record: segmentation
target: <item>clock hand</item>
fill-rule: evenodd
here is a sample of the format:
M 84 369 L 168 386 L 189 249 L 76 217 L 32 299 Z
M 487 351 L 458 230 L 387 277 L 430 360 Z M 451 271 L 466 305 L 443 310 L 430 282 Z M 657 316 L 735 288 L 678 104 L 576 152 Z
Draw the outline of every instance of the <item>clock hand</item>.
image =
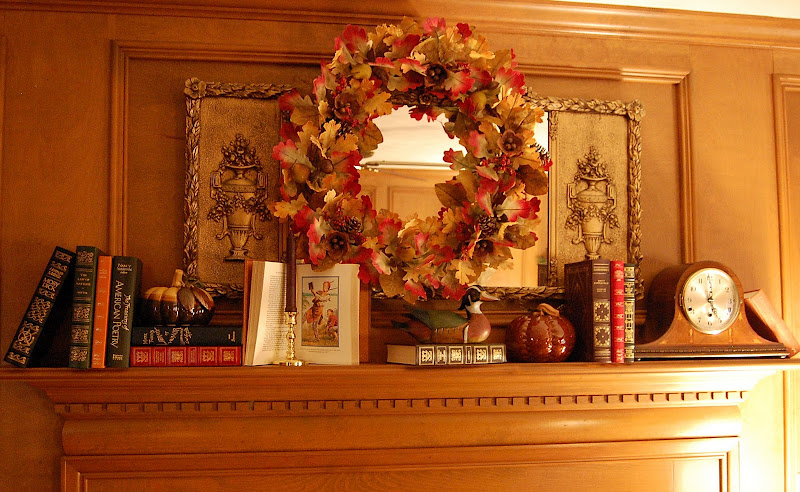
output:
M 711 303 L 713 303 L 713 287 L 710 275 L 707 275 L 708 295 L 708 296 L 707 300 Z

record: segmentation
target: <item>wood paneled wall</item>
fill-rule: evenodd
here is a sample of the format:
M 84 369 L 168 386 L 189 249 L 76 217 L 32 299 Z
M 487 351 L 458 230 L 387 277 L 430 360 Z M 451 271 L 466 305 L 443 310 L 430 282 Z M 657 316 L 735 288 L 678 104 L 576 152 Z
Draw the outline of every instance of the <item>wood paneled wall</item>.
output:
M 411 17 L 444 16 L 449 23 L 468 22 L 488 39 L 491 48 L 513 47 L 531 88 L 542 95 L 642 101 L 647 112 L 643 121 L 642 198 L 643 271 L 646 284 L 662 267 L 684 261 L 712 259 L 726 263 L 739 274 L 745 289 L 763 288 L 797 332 L 800 321 L 800 248 L 800 21 L 517 0 L 500 3 L 472 0 L 353 2 L 262 0 L 145 0 L 140 2 L 49 0 L 34 2 L 1 0 L 0 11 L 0 349 L 7 347 L 53 245 L 99 244 L 111 253 L 139 255 L 145 262 L 144 287 L 164 284 L 183 260 L 184 80 L 192 76 L 215 81 L 284 83 L 306 88 L 333 50 L 333 39 L 348 22 L 370 25 Z M 800 459 L 797 447 L 797 379 L 776 377 L 758 386 L 747 403 L 742 457 L 750 464 L 742 470 L 742 490 L 790 490 Z M 51 410 L 4 390 L 0 406 L 3 412 L 32 412 L 45 416 Z M 57 477 L 57 469 L 40 463 L 32 473 L 44 484 Z M 15 434 L 3 428 L 2 442 Z

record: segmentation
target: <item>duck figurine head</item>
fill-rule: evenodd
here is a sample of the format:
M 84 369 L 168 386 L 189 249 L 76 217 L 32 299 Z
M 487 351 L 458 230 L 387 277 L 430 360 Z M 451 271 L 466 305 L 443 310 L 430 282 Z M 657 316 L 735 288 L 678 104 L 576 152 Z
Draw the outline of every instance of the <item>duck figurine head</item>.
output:
M 459 309 L 466 310 L 466 317 L 453 311 L 437 310 L 427 310 L 414 307 L 409 307 L 409 312 L 404 314 L 408 320 L 400 321 L 391 321 L 395 328 L 402 329 L 408 333 L 419 343 L 453 344 L 472 343 L 477 343 L 485 341 L 491 332 L 491 325 L 488 318 L 481 311 L 482 302 L 498 300 L 497 298 L 489 294 L 480 285 L 473 285 L 468 288 L 463 297 Z

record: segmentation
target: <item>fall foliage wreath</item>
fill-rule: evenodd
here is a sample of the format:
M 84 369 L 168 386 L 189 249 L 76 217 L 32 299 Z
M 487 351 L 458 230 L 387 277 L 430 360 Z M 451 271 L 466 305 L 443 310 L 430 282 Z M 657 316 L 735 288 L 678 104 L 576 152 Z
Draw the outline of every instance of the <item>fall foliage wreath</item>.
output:
M 290 217 L 294 233 L 299 234 L 298 252 L 322 270 L 338 263 L 359 263 L 361 280 L 380 287 L 387 296 L 401 296 L 412 302 L 438 293 L 446 298 L 459 298 L 486 268 L 501 268 L 509 264 L 512 248 L 526 249 L 538 240 L 533 229 L 538 222 L 539 196 L 546 193 L 549 158 L 534 138 L 534 124 L 542 122 L 543 110 L 527 102 L 523 74 L 515 70 L 513 50 L 489 51 L 485 38 L 474 34 L 466 23 L 447 28 L 444 19 L 429 19 L 420 24 L 409 18 L 396 25 L 382 25 L 369 33 L 361 27 L 348 26 L 335 41 L 335 55 L 331 63 L 323 63 L 321 75 L 313 81 L 313 96 L 302 97 L 296 90 L 281 97 L 281 109 L 291 111 L 290 121 L 281 128 L 281 141 L 274 149 L 274 158 L 282 164 L 282 199 L 272 205 L 274 214 L 283 219 Z M 434 187 L 443 206 L 437 216 L 404 220 L 390 210 L 375 211 L 368 196 L 360 195 L 358 166 L 363 156 L 369 156 L 384 139 L 374 119 L 406 104 L 415 119 L 445 116 L 444 131 L 461 143 L 468 152 L 449 150 L 442 156 L 454 172 L 453 178 Z

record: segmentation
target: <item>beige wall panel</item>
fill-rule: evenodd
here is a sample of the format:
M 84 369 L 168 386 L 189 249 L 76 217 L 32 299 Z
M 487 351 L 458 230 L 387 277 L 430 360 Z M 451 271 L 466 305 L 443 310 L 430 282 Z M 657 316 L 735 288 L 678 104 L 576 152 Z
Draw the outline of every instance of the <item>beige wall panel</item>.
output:
M 774 135 L 774 123 L 771 105 L 772 92 L 770 76 L 771 60 L 767 50 L 728 49 L 699 47 L 694 52 L 691 92 L 692 112 L 692 132 L 695 166 L 694 184 L 695 188 L 697 253 L 698 259 L 713 259 L 725 263 L 736 272 L 746 290 L 762 288 L 773 298 L 778 298 L 780 290 Z
M 73 249 L 80 242 L 106 247 L 108 195 L 108 158 L 109 64 L 110 44 L 106 41 L 107 19 L 100 15 L 54 14 L 27 12 L 5 12 L 4 26 L 6 39 L 2 197 L 0 203 L 3 213 L 1 269 L 3 273 L 0 289 L 2 334 L 0 343 L 5 351 L 55 244 Z
M 679 263 L 681 258 L 679 179 L 679 132 L 676 108 L 679 96 L 676 84 L 669 81 L 656 83 L 626 82 L 615 80 L 598 80 L 594 78 L 561 78 L 541 76 L 527 78 L 535 81 L 534 88 L 539 94 L 570 98 L 624 100 L 640 99 L 646 112 L 641 125 L 643 144 L 641 160 L 642 174 L 641 200 L 642 204 L 642 250 L 644 254 L 642 273 L 646 285 L 665 266 Z M 586 75 L 592 72 L 585 70 Z
M 140 257 L 145 265 L 143 288 L 169 284 L 174 268 L 184 268 L 183 250 L 185 151 L 185 96 L 183 92 L 185 80 L 191 77 L 209 81 L 254 83 L 259 82 L 298 85 L 316 76 L 319 68 L 306 66 L 287 67 L 269 63 L 195 62 L 167 60 L 135 59 L 128 64 L 128 137 L 127 184 L 128 196 L 126 206 L 127 238 L 126 253 Z M 261 159 L 266 163 L 278 164 L 271 160 L 271 151 Z
M 741 463 L 741 491 L 784 491 L 784 472 L 783 399 L 782 395 L 783 377 L 779 374 L 765 379 L 758 383 L 741 406 L 743 421 L 740 453 Z

